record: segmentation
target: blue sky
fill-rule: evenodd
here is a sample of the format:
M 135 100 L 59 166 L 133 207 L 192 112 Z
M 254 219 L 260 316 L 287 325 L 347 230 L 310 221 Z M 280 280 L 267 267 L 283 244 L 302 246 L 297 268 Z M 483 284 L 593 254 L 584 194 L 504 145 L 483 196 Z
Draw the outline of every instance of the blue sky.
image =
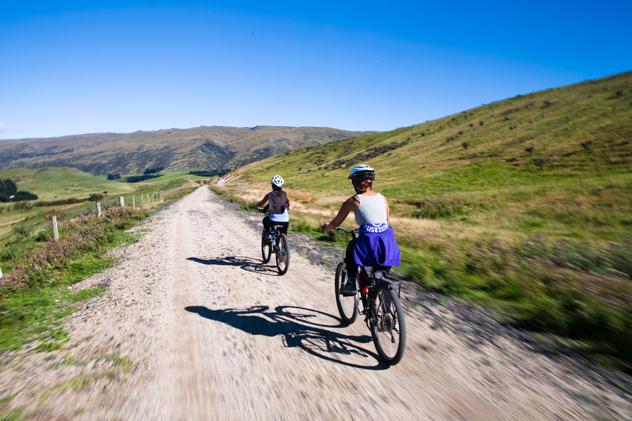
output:
M 362 130 L 384 130 L 414 124 L 514 95 L 632 70 L 632 1 L 530 1 L 520 5 L 505 1 L 384 2 L 216 1 L 12 1 L 0 0 L 0 138 L 38 137 L 90 132 L 147 130 L 205 125 L 293 125 L 324 126 Z

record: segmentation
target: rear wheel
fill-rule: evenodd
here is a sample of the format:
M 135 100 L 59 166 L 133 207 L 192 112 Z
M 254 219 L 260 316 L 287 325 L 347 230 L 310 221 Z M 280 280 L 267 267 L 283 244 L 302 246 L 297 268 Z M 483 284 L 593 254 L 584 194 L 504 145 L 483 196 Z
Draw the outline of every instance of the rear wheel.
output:
M 261 245 L 262 259 L 264 264 L 269 262 L 271 257 L 272 247 L 272 245 L 269 239 L 266 234 L 265 229 L 262 233 L 261 238 Z
M 341 321 L 343 325 L 349 325 L 355 322 L 358 314 L 358 309 L 357 296 L 342 296 L 339 292 L 347 279 L 347 274 L 345 262 L 340 262 L 336 270 L 335 277 L 335 290 L 336 302 L 340 316 Z
M 372 310 L 371 332 L 374 343 L 381 360 L 390 365 L 396 365 L 401 359 L 404 352 L 406 341 L 406 330 L 404 316 L 400 301 L 398 295 L 392 288 L 384 287 L 379 287 L 374 299 Z
M 281 234 L 279 238 L 276 253 L 276 264 L 279 275 L 284 275 L 287 271 L 289 266 L 290 254 L 287 238 L 285 234 Z

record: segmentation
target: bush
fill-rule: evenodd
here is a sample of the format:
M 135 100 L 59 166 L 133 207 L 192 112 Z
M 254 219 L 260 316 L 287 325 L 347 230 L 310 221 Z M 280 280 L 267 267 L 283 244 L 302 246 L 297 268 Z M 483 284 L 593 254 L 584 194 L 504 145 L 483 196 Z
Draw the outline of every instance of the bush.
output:
M 134 183 L 139 182 L 150 179 L 156 178 L 161 176 L 161 174 L 143 174 L 145 175 L 141 175 L 131 176 L 127 177 L 125 181 L 129 183 Z
M 547 160 L 543 158 L 537 158 L 533 159 L 533 161 L 534 165 L 540 170 L 544 170 L 543 169 L 546 163 L 547 165 Z
M 121 175 L 118 173 L 111 173 L 107 175 L 107 179 L 110 180 L 117 180 L 121 179 Z
M 39 197 L 35 194 L 27 191 L 18 191 L 15 195 L 15 196 L 14 200 L 19 201 L 37 200 L 38 198 Z
M 146 168 L 143 173 L 145 175 L 158 173 L 164 169 L 164 167 L 154 167 L 152 168 Z

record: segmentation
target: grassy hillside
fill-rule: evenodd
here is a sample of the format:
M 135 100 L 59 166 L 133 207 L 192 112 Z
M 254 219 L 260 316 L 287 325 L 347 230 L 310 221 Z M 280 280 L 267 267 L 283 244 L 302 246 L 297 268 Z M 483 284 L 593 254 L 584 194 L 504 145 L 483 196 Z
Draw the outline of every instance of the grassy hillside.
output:
M 129 175 L 142 173 L 144 169 L 151 167 L 163 167 L 173 170 L 193 169 L 202 170 L 216 170 L 236 167 L 277 154 L 301 148 L 355 137 L 363 133 L 327 128 L 258 126 L 250 128 L 203 126 L 189 129 L 169 129 L 154 131 L 139 131 L 132 133 L 103 133 L 67 136 L 54 138 L 38 139 L 0 140 L 0 168 L 74 167 L 94 174 L 120 173 Z
M 113 193 L 126 193 L 130 192 L 135 188 L 129 183 L 108 181 L 105 177 L 99 176 L 94 176 L 73 168 L 43 168 L 41 169 L 16 169 L 0 171 L 0 179 L 9 178 L 15 181 L 20 189 L 30 191 L 37 194 L 40 200 L 44 200 L 48 201 L 65 199 L 72 197 L 83 197 L 92 193 L 106 191 Z
M 229 174 L 216 188 L 251 203 L 268 189 L 268 180 L 275 172 L 284 176 L 294 203 L 295 227 L 308 230 L 329 219 L 352 190 L 347 175 L 350 166 L 363 161 L 377 168 L 376 189 L 388 195 L 393 213 L 393 223 L 404 254 L 403 270 L 411 277 L 428 286 L 455 293 L 495 307 L 508 320 L 535 329 L 549 331 L 580 341 L 574 345 L 630 361 L 632 324 L 625 315 L 632 312 L 632 130 L 632 73 L 511 98 L 419 125 L 307 149 L 255 163 Z

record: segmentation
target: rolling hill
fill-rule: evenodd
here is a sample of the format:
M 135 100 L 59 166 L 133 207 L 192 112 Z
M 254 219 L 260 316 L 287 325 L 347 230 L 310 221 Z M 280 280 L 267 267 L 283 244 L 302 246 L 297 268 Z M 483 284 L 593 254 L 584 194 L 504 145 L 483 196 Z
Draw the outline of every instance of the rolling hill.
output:
M 325 207 L 338 205 L 339 199 L 353 192 L 345 175 L 354 163 L 367 162 L 377 168 L 377 187 L 391 198 L 391 205 L 397 216 L 430 219 L 488 227 L 496 233 L 521 233 L 543 230 L 562 237 L 594 236 L 605 239 L 620 239 L 629 236 L 632 224 L 632 72 L 621 75 L 516 97 L 483 106 L 437 120 L 388 132 L 359 137 L 329 145 L 309 148 L 249 165 L 230 174 L 228 188 L 243 192 L 242 187 L 258 183 L 264 189 L 271 174 L 279 173 L 286 177 L 289 187 L 309 195 L 310 203 Z
M 114 133 L 100 133 L 36 139 L 0 140 L 0 169 L 19 168 L 72 167 L 95 174 L 105 174 L 113 172 L 125 174 L 137 174 L 150 167 L 161 167 L 173 169 L 220 170 L 236 167 L 277 154 L 281 154 L 305 147 L 352 138 L 364 133 L 327 128 L 258 126 L 250 128 L 223 127 L 219 126 L 208 127 L 203 126 L 189 129 L 169 129 L 154 131 L 140 131 L 122 134 Z
M 401 273 L 428 287 L 462 296 L 496 309 L 500 318 L 521 326 L 567 338 L 560 342 L 610 365 L 612 358 L 628 370 L 632 370 L 632 322 L 628 315 L 632 312 L 632 109 L 632 72 L 507 99 L 418 125 L 302 150 L 254 163 L 227 174 L 213 188 L 251 207 L 269 188 L 269 177 L 275 173 L 283 175 L 293 204 L 291 229 L 331 241 L 345 242 L 341 236 L 323 236 L 316 227 L 329 220 L 353 190 L 347 178 L 349 167 L 360 162 L 372 164 L 377 169 L 376 189 L 389 197 L 394 227 L 402 253 Z

